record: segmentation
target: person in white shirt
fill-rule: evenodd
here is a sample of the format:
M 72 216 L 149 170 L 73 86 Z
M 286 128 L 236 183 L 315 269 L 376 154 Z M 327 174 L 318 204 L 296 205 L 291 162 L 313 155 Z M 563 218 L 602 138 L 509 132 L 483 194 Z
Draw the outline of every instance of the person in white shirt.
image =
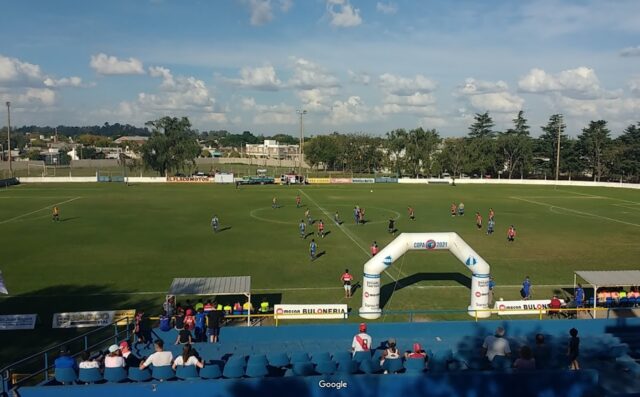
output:
M 90 353 L 87 351 L 83 351 L 81 354 L 81 361 L 79 364 L 79 369 L 84 369 L 99 368 L 99 364 L 95 359 L 91 359 L 90 357 Z
M 188 344 L 183 347 L 183 353 L 175 359 L 172 368 L 175 370 L 177 366 L 189 366 L 194 365 L 199 368 L 203 368 L 204 364 L 200 361 L 198 359 L 195 355 L 195 353 L 192 349 L 191 345 Z
M 105 368 L 111 368 L 124 367 L 125 363 L 124 359 L 120 354 L 120 350 L 118 345 L 113 344 L 108 348 L 109 353 L 104 360 L 104 364 Z
M 152 365 L 156 367 L 161 366 L 166 366 L 171 365 L 173 360 L 173 356 L 171 351 L 163 351 L 164 343 L 161 339 L 155 340 L 155 353 L 151 354 L 145 361 L 140 364 L 140 369 L 144 369 L 150 365 Z
M 504 337 L 505 331 L 503 327 L 498 327 L 495 332 L 495 335 L 491 335 L 486 337 L 482 346 L 483 350 L 483 356 L 484 354 L 491 363 L 495 356 L 502 356 L 509 357 L 511 354 L 510 346 L 508 340 Z
M 361 323 L 359 327 L 359 333 L 354 336 L 352 343 L 352 351 L 354 354 L 359 351 L 370 351 L 370 349 L 372 344 L 372 340 L 371 336 L 366 333 L 367 329 L 367 325 L 365 323 Z

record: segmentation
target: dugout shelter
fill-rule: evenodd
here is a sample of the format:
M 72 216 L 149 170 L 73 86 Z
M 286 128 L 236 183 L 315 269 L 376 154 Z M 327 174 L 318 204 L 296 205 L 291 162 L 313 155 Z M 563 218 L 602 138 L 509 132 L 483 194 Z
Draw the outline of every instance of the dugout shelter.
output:
M 621 270 L 617 271 L 574 271 L 574 296 L 577 285 L 578 278 L 584 280 L 587 285 L 593 289 L 593 318 L 596 318 L 597 296 L 597 292 L 599 288 L 616 287 L 625 287 L 640 286 L 640 270 Z

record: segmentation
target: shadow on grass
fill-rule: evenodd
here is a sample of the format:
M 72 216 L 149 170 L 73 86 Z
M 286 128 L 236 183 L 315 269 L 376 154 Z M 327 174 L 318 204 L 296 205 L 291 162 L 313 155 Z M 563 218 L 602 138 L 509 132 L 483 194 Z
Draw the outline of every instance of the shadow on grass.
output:
M 396 282 L 392 282 L 384 285 L 381 289 L 380 307 L 383 308 L 390 298 L 394 291 L 400 290 L 413 284 L 423 281 L 435 281 L 452 280 L 470 289 L 471 287 L 471 279 L 468 277 L 460 273 L 448 272 L 442 273 L 417 273 L 401 279 Z
M 0 314 L 37 314 L 37 322 L 34 330 L 1 331 L 0 336 L 0 368 L 34 353 L 54 346 L 75 337 L 96 329 L 96 327 L 78 328 L 52 328 L 53 318 L 54 313 L 85 311 L 101 311 L 135 309 L 142 309 L 150 315 L 158 315 L 161 308 L 162 296 L 128 294 L 124 293 L 117 294 L 110 286 L 94 284 L 81 286 L 75 285 L 61 285 L 50 287 L 19 295 L 11 295 L 0 298 Z M 74 353 L 84 350 L 84 338 L 69 344 L 69 348 Z M 88 339 L 88 344 L 98 343 L 98 334 Z M 105 345 L 96 347 L 103 348 L 114 342 L 112 337 Z M 49 358 L 50 364 L 56 358 L 56 354 L 51 354 Z M 43 357 L 33 365 L 43 366 Z
M 225 226 L 227 227 L 220 228 L 218 231 L 218 233 L 219 233 L 232 229 L 232 226 Z

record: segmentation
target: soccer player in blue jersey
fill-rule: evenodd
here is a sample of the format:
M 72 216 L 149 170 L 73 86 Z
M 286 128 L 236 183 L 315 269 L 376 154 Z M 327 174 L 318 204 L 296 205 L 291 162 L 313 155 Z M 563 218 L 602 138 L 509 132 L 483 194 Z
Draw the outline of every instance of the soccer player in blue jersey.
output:
M 317 249 L 317 244 L 316 244 L 314 239 L 312 239 L 309 247 L 310 253 L 310 260 L 312 261 L 316 259 Z
M 299 224 L 299 228 L 300 238 L 305 238 L 306 236 L 305 231 L 306 233 L 306 225 L 304 221 L 305 220 L 301 220 Z

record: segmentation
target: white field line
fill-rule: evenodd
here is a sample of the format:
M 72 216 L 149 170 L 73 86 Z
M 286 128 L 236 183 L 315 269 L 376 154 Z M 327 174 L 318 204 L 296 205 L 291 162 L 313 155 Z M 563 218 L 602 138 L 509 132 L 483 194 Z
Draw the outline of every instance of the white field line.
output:
M 631 226 L 640 227 L 640 224 L 633 223 L 620 220 L 586 212 L 576 210 L 546 203 L 536 201 L 514 196 L 511 196 L 510 198 L 531 203 L 542 206 L 547 206 L 551 208 L 558 208 L 567 211 L 582 215 L 606 220 Z
M 72 198 L 75 196 L 6 196 L 4 197 L 0 197 L 0 199 L 53 199 L 68 198 Z
M 348 237 L 363 251 L 365 255 L 369 258 L 369 252 L 357 241 L 346 228 L 341 225 L 335 225 Z M 328 219 L 333 219 L 329 213 L 322 207 L 313 200 L 307 193 L 300 189 L 297 190 L 306 197 L 319 209 L 323 212 Z M 390 274 L 390 273 L 385 270 L 384 272 L 395 282 L 399 281 Z
M 291 288 L 253 288 L 251 293 L 280 292 L 310 291 L 333 290 L 343 290 L 343 287 L 295 287 Z M 82 294 L 82 296 L 111 296 L 134 295 L 164 295 L 167 291 L 137 291 L 133 292 L 121 292 Z M 419 289 L 423 290 L 436 289 L 448 289 L 452 288 L 469 289 L 465 286 L 456 284 L 454 285 L 438 285 L 434 286 L 414 285 L 405 287 L 402 289 Z M 25 294 L 18 297 L 23 298 L 38 298 L 61 297 L 76 297 L 80 295 L 66 294 L 53 294 L 35 295 Z M 574 286 L 571 284 L 560 284 L 556 285 L 533 285 L 533 288 L 569 288 Z M 519 284 L 517 285 L 497 285 L 496 288 L 501 289 L 512 289 L 523 287 Z M 16 295 L 0 295 L 0 300 L 4 298 L 16 298 Z
M 628 209 L 635 211 L 640 211 L 640 207 L 636 206 L 635 207 L 630 205 L 620 204 L 612 204 L 615 206 L 623 208 Z
M 571 193 L 594 198 L 602 198 L 629 203 L 633 204 L 640 205 L 640 202 L 637 202 L 623 199 L 613 198 L 615 197 L 604 196 L 598 195 L 598 196 L 585 193 L 578 192 L 565 190 L 560 190 L 569 193 Z
M 9 220 L 0 221 L 0 224 L 2 224 L 10 222 L 30 215 L 38 212 L 52 208 L 52 207 L 60 205 L 74 201 L 83 198 L 79 196 L 78 196 L 65 201 L 60 202 L 48 205 L 48 206 L 21 215 L 8 219 Z

